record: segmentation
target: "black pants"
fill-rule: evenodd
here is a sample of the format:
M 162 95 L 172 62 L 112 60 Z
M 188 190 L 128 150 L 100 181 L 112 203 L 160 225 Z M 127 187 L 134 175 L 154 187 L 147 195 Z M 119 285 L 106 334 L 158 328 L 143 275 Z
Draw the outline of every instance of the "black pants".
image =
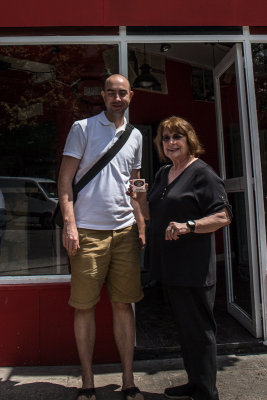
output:
M 216 341 L 215 337 L 216 331 L 216 324 L 214 318 L 213 311 L 215 296 L 215 285 L 207 287 L 189 287 L 165 286 L 177 323 L 181 348 L 183 355 L 185 369 L 188 375 L 188 380 L 194 389 L 194 399 L 201 400 L 218 400 L 218 395 L 216 384 L 216 376 L 217 372 L 216 357 Z

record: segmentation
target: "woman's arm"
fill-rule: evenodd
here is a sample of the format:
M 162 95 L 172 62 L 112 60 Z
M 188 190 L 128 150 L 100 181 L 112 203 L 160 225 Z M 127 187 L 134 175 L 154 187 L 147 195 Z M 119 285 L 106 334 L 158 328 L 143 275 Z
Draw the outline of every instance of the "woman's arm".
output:
M 216 213 L 206 217 L 204 217 L 198 220 L 195 220 L 196 225 L 195 229 L 195 233 L 207 233 L 214 232 L 222 227 L 230 224 L 231 223 L 231 219 L 227 210 L 227 208 L 223 208 L 222 211 Z
M 220 211 L 214 214 L 204 217 L 200 219 L 194 220 L 195 224 L 195 228 L 194 233 L 197 234 L 202 234 L 214 232 L 219 229 L 231 223 L 231 219 L 228 212 L 226 207 Z M 190 229 L 186 223 L 182 223 L 171 221 L 168 226 L 165 233 L 165 240 L 175 240 L 179 239 L 179 236 L 190 233 Z

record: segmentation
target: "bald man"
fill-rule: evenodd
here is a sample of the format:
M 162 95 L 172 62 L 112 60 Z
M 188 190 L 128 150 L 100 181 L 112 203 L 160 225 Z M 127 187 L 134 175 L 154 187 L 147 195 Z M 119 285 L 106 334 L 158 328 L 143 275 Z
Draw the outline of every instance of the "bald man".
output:
M 69 304 L 75 308 L 74 327 L 76 342 L 82 369 L 82 388 L 78 390 L 77 400 L 96 400 L 92 363 L 96 332 L 95 321 L 95 307 L 100 298 L 100 292 L 105 281 L 112 306 L 114 335 L 122 363 L 122 390 L 125 400 L 143 400 L 143 396 L 135 385 L 132 366 L 134 351 L 135 327 L 134 316 L 131 304 L 143 299 L 140 275 L 140 250 L 144 245 L 144 221 L 138 205 L 134 200 L 130 200 L 126 193 L 130 179 L 140 178 L 142 146 L 142 135 L 137 129 L 133 130 L 128 140 L 112 160 L 79 193 L 74 206 L 72 186 L 73 178 L 77 183 L 97 160 L 108 150 L 124 131 L 126 126 L 125 112 L 129 105 L 133 96 L 128 79 L 121 75 L 115 74 L 107 78 L 101 94 L 105 104 L 106 110 L 93 117 L 78 121 L 73 124 L 66 141 L 59 176 L 59 199 L 64 222 L 62 237 L 63 245 L 68 252 L 71 264 L 71 293 Z

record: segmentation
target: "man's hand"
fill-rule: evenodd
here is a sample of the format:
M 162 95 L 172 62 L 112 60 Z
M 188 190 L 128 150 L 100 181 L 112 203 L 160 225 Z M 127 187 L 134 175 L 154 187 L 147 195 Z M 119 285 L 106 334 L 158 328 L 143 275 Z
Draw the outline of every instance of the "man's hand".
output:
M 145 246 L 146 242 L 146 238 L 144 230 L 142 228 L 142 232 L 139 231 L 139 237 L 140 249 L 143 250 Z
M 74 256 L 79 248 L 80 248 L 79 243 L 79 238 L 77 228 L 75 224 L 65 223 L 64 224 L 62 235 L 62 239 L 63 245 L 67 251 L 69 255 Z

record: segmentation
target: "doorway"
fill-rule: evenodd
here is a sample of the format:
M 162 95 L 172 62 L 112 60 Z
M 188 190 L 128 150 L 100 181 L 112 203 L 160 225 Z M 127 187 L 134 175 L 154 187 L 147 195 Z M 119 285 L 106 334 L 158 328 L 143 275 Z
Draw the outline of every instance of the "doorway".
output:
M 163 119 L 172 115 L 178 115 L 190 121 L 195 128 L 206 151 L 202 158 L 224 178 L 229 198 L 234 210 L 234 221 L 229 229 L 216 233 L 217 267 L 217 294 L 215 308 L 215 315 L 218 327 L 217 344 L 240 343 L 251 343 L 262 335 L 261 329 L 259 295 L 259 283 L 255 234 L 250 234 L 255 228 L 255 208 L 253 200 L 253 185 L 247 117 L 246 94 L 242 58 L 242 46 L 231 43 L 165 43 L 167 51 L 162 51 L 162 44 L 147 44 L 130 44 L 129 49 L 129 77 L 133 86 L 140 67 L 145 63 L 149 65 L 151 74 L 156 78 L 157 84 L 150 88 L 136 87 L 130 111 L 130 121 L 141 130 L 144 136 L 144 156 L 143 175 L 151 185 L 154 175 L 160 165 L 151 142 L 156 134 L 157 125 Z M 145 259 L 142 272 L 145 299 L 136 306 L 137 328 L 137 348 L 161 348 L 170 349 L 177 346 L 178 340 L 170 309 L 163 291 L 159 283 L 151 282 Z

